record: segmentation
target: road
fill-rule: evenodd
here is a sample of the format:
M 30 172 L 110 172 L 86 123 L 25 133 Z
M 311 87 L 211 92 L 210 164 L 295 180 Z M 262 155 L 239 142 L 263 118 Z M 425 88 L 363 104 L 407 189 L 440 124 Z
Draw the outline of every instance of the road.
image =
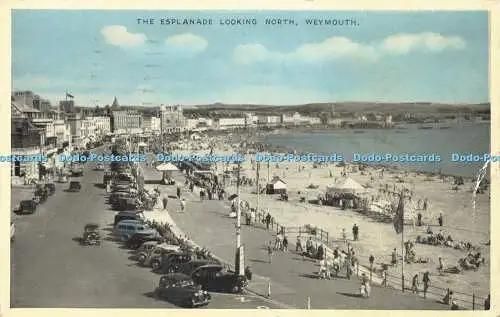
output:
M 82 184 L 82 190 L 78 193 L 63 192 L 69 184 L 56 184 L 57 192 L 32 215 L 16 216 L 16 239 L 11 248 L 11 308 L 178 308 L 171 303 L 153 298 L 151 294 L 158 282 L 159 277 L 148 269 L 139 267 L 129 259 L 130 255 L 129 251 L 121 248 L 118 244 L 106 238 L 115 213 L 105 203 L 106 197 L 104 189 L 98 187 L 97 183 L 102 182 L 102 172 L 94 171 L 88 163 L 83 177 L 78 178 Z M 274 304 L 255 296 L 243 296 L 224 294 L 212 294 L 213 300 L 207 308 L 240 308 L 245 309 L 261 307 L 278 308 Z M 101 247 L 83 247 L 75 240 L 82 234 L 83 226 L 88 222 L 98 222 L 103 229 L 103 240 Z
M 268 280 L 271 279 L 271 298 L 290 307 L 305 308 L 308 296 L 311 300 L 311 309 L 413 309 L 424 310 L 428 309 L 439 310 L 445 309 L 446 306 L 389 288 L 372 287 L 372 296 L 369 300 L 358 297 L 360 282 L 355 277 L 350 280 L 342 278 L 331 280 L 320 280 L 311 277 L 318 269 L 315 263 L 301 257 L 292 252 L 276 252 L 273 257 L 272 264 L 269 263 L 265 246 L 273 238 L 270 232 L 262 228 L 242 225 L 242 242 L 245 247 L 245 257 L 246 265 L 250 265 L 254 273 L 262 277 L 255 288 L 259 294 L 266 295 L 268 290 Z M 210 200 L 200 201 L 196 191 L 192 193 L 184 189 L 182 194 L 186 201 L 186 213 L 178 213 L 179 204 L 177 199 L 170 199 L 168 203 L 168 209 L 172 218 L 179 228 L 191 239 L 198 244 L 206 247 L 216 255 L 229 262 L 233 262 L 235 251 L 235 220 L 228 217 L 228 201 Z M 161 173 L 149 168 L 143 167 L 146 183 L 161 179 Z M 161 190 L 175 196 L 175 186 L 161 186 Z M 183 185 L 184 176 L 179 172 L 174 172 L 173 177 Z

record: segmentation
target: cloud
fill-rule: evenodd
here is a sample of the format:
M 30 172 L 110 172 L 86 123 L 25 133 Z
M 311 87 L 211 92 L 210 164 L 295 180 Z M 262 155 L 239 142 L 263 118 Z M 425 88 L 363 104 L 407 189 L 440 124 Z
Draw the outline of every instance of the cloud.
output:
M 395 54 L 406 54 L 412 51 L 425 51 L 435 53 L 448 49 L 453 50 L 460 50 L 465 48 L 466 42 L 461 38 L 457 36 L 446 37 L 436 33 L 429 33 L 413 34 L 400 34 L 388 37 L 382 42 L 381 47 L 384 51 Z
M 186 33 L 180 34 L 168 37 L 166 41 L 167 45 L 191 51 L 197 53 L 205 50 L 208 45 L 208 41 L 204 38 L 200 36 L 195 35 L 191 33 Z
M 296 87 L 281 85 L 242 85 L 223 92 L 218 92 L 210 98 L 211 102 L 219 102 L 235 104 L 240 104 L 244 103 L 249 104 L 262 104 L 285 105 L 292 105 L 313 102 L 325 102 L 338 99 L 337 96 L 332 93 L 305 87 Z
M 233 58 L 237 63 L 246 64 L 267 61 L 281 62 L 292 61 L 299 61 L 311 63 L 320 63 L 332 60 L 345 59 L 369 61 L 375 61 L 385 55 L 398 55 L 407 54 L 413 51 L 417 51 L 431 53 L 438 53 L 445 50 L 460 50 L 465 48 L 466 43 L 462 38 L 455 36 L 448 37 L 435 33 L 428 32 L 417 34 L 400 34 L 388 37 L 377 43 L 363 43 L 357 42 L 345 37 L 331 37 L 319 42 L 306 43 L 301 45 L 291 52 L 284 52 L 272 51 L 260 44 L 250 44 L 238 45 L 233 52 Z
M 147 39 L 146 35 L 141 33 L 132 33 L 128 32 L 126 27 L 118 25 L 114 25 L 110 26 L 107 26 L 102 29 L 101 33 L 104 37 L 107 43 L 116 46 L 127 47 L 134 46 L 138 46 L 144 44 Z

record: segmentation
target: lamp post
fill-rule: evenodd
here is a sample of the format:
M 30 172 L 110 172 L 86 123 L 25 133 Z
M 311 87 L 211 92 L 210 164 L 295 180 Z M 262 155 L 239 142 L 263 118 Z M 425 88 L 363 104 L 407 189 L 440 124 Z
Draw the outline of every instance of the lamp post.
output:
M 241 215 L 240 182 L 240 176 L 241 164 L 242 163 L 238 162 L 237 179 L 237 208 L 236 237 L 236 243 L 235 266 L 235 270 L 238 275 L 244 275 L 244 253 L 243 248 L 241 244 Z

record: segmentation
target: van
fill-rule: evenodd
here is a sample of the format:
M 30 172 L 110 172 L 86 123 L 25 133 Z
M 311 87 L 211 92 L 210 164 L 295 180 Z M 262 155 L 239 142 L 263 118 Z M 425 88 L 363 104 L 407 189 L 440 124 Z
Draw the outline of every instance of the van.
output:
M 113 230 L 113 234 L 125 242 L 133 235 L 136 233 L 142 233 L 149 234 L 153 235 L 158 234 L 157 231 L 152 228 L 148 225 L 142 221 L 136 220 L 123 220 L 119 221 Z

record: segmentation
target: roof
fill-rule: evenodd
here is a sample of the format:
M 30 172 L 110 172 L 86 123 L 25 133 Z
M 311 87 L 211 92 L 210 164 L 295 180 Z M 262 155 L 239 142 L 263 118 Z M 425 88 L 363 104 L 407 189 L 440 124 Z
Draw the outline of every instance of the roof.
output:
M 173 245 L 165 244 L 162 244 L 158 245 L 158 248 L 162 249 L 167 250 L 179 249 L 180 247 L 181 246 Z
M 11 101 L 11 106 L 15 108 L 19 111 L 23 113 L 40 113 L 40 111 L 28 105 L 22 104 L 19 103 L 15 101 Z
M 281 182 L 285 184 L 287 183 L 280 178 L 281 177 L 276 176 L 274 177 L 273 178 L 273 179 L 269 181 L 269 184 L 275 184 L 279 182 Z
M 165 278 L 172 281 L 177 281 L 192 280 L 191 277 L 185 274 L 181 273 L 170 273 L 168 274 L 163 276 L 160 278 Z
M 130 223 L 136 224 L 140 224 L 144 223 L 140 220 L 136 220 L 126 219 L 128 220 L 123 220 L 118 223 L 119 224 L 125 224 Z

